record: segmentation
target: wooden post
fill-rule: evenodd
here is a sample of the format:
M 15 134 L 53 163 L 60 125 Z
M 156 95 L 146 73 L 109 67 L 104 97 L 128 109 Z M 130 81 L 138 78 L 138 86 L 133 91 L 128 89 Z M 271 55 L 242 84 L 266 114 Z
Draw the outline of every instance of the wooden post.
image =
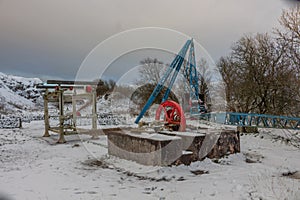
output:
M 93 131 L 92 139 L 98 139 L 97 130 L 96 132 L 97 126 L 97 105 L 96 101 L 97 101 L 96 89 L 97 88 L 93 87 L 92 96 L 92 133 Z
M 73 122 L 74 130 L 77 131 L 77 127 L 76 129 L 77 125 L 77 118 L 76 103 L 76 97 L 75 99 L 76 93 L 76 89 L 74 89 L 74 93 L 72 97 L 72 101 L 73 113 Z
M 49 93 L 47 88 L 46 91 L 44 95 L 44 117 L 45 131 L 43 137 L 50 137 L 49 130 L 50 125 L 49 124 L 49 118 L 48 103 L 48 97 Z
M 63 97 L 63 89 L 62 91 L 60 87 L 59 89 L 59 138 L 57 142 L 58 143 L 65 143 L 66 141 L 64 137 L 64 113 L 63 109 L 64 111 L 63 104 L 64 106 Z
M 19 128 L 22 128 L 22 122 L 21 118 L 18 118 L 19 124 Z

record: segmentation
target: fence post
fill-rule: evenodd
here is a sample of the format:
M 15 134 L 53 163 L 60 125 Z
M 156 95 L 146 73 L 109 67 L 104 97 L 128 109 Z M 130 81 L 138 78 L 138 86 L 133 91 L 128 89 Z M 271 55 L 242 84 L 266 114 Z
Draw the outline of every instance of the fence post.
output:
M 49 130 L 50 125 L 49 124 L 49 118 L 48 103 L 48 97 L 49 93 L 47 88 L 46 91 L 44 95 L 44 115 L 45 131 L 43 137 L 50 137 Z

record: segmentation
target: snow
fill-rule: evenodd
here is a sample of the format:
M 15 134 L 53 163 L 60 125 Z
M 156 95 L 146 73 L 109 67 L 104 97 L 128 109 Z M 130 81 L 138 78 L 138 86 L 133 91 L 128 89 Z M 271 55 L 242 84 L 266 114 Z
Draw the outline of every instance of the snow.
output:
M 32 82 L 39 83 L 43 82 L 38 78 L 28 78 L 12 75 L 8 75 L 1 72 L 0 73 L 0 77 L 7 77 L 12 80 L 15 80 L 19 82 L 22 82 L 27 85 Z
M 300 150 L 294 146 L 271 138 L 263 138 L 259 135 L 250 134 L 241 136 L 241 146 L 242 152 L 216 161 L 208 159 L 193 163 L 189 166 L 182 165 L 170 167 L 144 166 L 137 163 L 107 155 L 107 136 L 100 136 L 99 140 L 91 140 L 87 135 L 71 136 L 66 136 L 68 143 L 64 144 L 57 144 L 49 143 L 48 140 L 55 140 L 57 136 L 52 134 L 52 138 L 45 139 L 41 137 L 44 130 L 42 121 L 34 121 L 29 124 L 25 123 L 21 129 L 0 129 L 0 193 L 10 199 L 62 199 L 66 200 L 71 199 L 156 199 L 256 199 L 300 199 L 300 180 L 282 176 L 283 173 L 291 172 L 300 170 Z M 246 162 L 247 159 L 258 159 L 256 163 Z M 194 175 L 194 171 L 206 172 L 201 175 Z M 269 129 L 279 134 L 281 130 Z
M 158 199 L 162 200 L 175 199 L 188 199 L 260 200 L 286 199 L 300 200 L 300 181 L 299 176 L 287 176 L 283 174 L 291 174 L 296 175 L 300 170 L 300 134 L 297 130 L 261 129 L 259 134 L 247 134 L 241 136 L 241 152 L 218 160 L 207 159 L 193 163 L 189 166 L 182 165 L 169 167 L 147 166 L 108 155 L 107 144 L 107 137 L 103 135 L 97 140 L 93 140 L 87 135 L 72 135 L 66 136 L 67 144 L 56 144 L 58 136 L 52 132 L 50 138 L 42 138 L 44 131 L 43 121 L 32 121 L 23 119 L 32 119 L 43 115 L 42 111 L 33 111 L 37 102 L 33 99 L 38 99 L 33 85 L 41 81 L 37 79 L 29 79 L 4 74 L 0 72 L 0 102 L 5 105 L 4 109 L 21 116 L 23 120 L 31 123 L 23 123 L 23 128 L 17 129 L 0 129 L 0 199 L 20 200 L 45 199 L 52 200 L 57 199 L 70 200 L 82 199 L 86 200 L 103 199 Z M 128 113 L 132 103 L 126 98 L 119 99 L 120 94 L 110 95 L 108 101 L 103 98 L 98 101 L 97 113 L 103 114 L 100 128 L 131 127 L 138 128 L 134 122 L 135 118 Z M 210 131 L 222 129 L 232 129 L 237 127 L 221 125 L 202 121 L 191 121 L 187 118 L 188 123 L 198 129 L 193 135 L 200 135 L 208 130 L 200 128 L 206 128 Z M 80 128 L 90 127 L 91 119 L 78 119 Z M 154 121 L 155 108 L 149 117 L 144 117 L 143 121 Z M 90 114 L 92 110 L 88 107 L 80 111 L 83 116 Z M 57 110 L 54 106 L 50 107 L 50 114 L 57 114 Z M 152 137 L 149 133 L 142 132 L 143 137 Z M 51 124 L 58 124 L 57 120 L 52 119 Z M 159 139 L 168 136 L 153 135 Z M 14 89 L 18 86 L 22 86 L 19 91 Z M 71 106 L 65 106 L 71 111 Z M 29 91 L 29 99 L 27 93 L 23 91 Z
M 172 131 L 159 131 L 159 133 L 164 133 L 170 135 L 186 136 L 194 137 L 201 136 L 205 136 L 205 134 L 203 133 L 192 132 L 188 132 Z M 203 132 L 205 132 L 204 130 Z
M 9 105 L 15 105 L 21 107 L 28 108 L 32 108 L 34 107 L 34 103 L 31 101 L 14 93 L 11 91 L 4 88 L 0 88 L 0 96 L 4 99 L 1 101 L 7 101 L 5 102 Z M 12 107 L 11 108 L 12 110 Z
M 27 78 L 9 75 L 0 72 L 0 114 L 15 114 L 15 112 L 19 113 L 23 113 L 27 111 L 34 110 L 41 104 L 42 98 L 41 94 L 35 87 L 35 85 L 42 82 L 39 78 Z
M 160 134 L 154 133 L 151 134 L 142 132 L 143 133 L 136 134 L 138 133 L 125 133 L 131 136 L 136 137 L 142 138 L 155 140 L 158 141 L 164 141 L 175 140 L 179 140 L 182 138 L 175 136 L 168 136 Z

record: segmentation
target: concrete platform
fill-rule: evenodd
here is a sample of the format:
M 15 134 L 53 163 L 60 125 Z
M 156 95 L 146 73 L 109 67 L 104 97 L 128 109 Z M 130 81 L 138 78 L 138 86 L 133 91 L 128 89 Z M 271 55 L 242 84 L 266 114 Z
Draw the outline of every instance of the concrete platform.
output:
M 216 130 L 206 129 L 199 132 L 178 132 L 164 131 L 158 132 L 165 135 L 176 136 L 181 137 L 183 151 L 190 151 L 193 153 L 189 155 L 188 159 L 186 154 L 180 159 L 176 161 L 176 164 L 189 164 L 195 161 L 202 160 L 207 157 L 210 158 L 214 158 L 218 159 L 226 155 L 240 152 L 240 142 L 239 133 L 233 130 Z
M 191 154 L 187 155 L 183 154 L 183 158 L 184 157 L 180 162 L 180 158 L 178 161 L 177 159 L 177 164 L 181 164 L 179 163 L 181 162 L 185 164 L 189 164 L 191 162 L 199 160 L 198 158 L 199 156 L 199 151 L 206 136 L 207 135 L 203 132 L 204 133 L 186 132 L 166 131 L 161 131 L 158 133 L 165 135 L 181 137 L 181 143 L 182 151 L 188 151 L 192 152 Z
M 107 132 L 108 142 L 108 154 L 116 156 L 125 159 L 135 161 L 141 164 L 148 165 L 154 165 L 164 166 L 172 164 L 174 160 L 178 159 L 182 155 L 181 138 L 174 136 L 168 136 L 156 133 L 152 134 L 146 133 L 134 133 L 126 131 L 127 132 L 115 130 Z
M 199 132 L 187 132 L 165 131 L 161 131 L 157 133 L 153 133 L 137 132 L 129 129 L 125 130 L 115 129 L 110 130 L 106 130 L 105 133 L 108 137 L 108 153 L 121 158 L 135 161 L 141 164 L 148 165 L 160 165 L 160 166 L 184 164 L 188 165 L 192 162 L 202 160 L 207 157 L 210 158 L 220 158 L 226 155 L 240 152 L 240 142 L 239 133 L 233 130 L 202 130 Z

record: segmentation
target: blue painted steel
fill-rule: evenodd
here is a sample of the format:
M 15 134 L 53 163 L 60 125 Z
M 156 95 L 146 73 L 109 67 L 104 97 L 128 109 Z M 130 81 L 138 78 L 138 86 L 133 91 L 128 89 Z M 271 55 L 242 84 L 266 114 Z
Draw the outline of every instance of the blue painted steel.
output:
M 225 112 L 223 113 L 210 113 L 197 115 L 199 118 L 205 120 L 217 123 L 230 125 L 241 126 L 253 126 L 269 128 L 273 128 L 294 129 L 300 129 L 300 118 L 295 117 L 279 116 L 263 114 L 249 113 L 241 113 Z M 196 116 L 195 114 L 194 117 Z
M 175 70 L 170 83 L 168 87 L 167 91 L 164 96 L 163 101 L 166 100 L 167 100 L 169 94 L 172 86 L 181 67 L 188 49 L 192 41 L 191 40 L 187 40 L 187 41 L 178 54 L 172 62 L 170 66 L 167 71 L 160 80 L 156 87 L 155 88 L 152 93 L 142 110 L 138 116 L 135 121 L 136 124 L 139 123 L 140 119 L 143 117 L 146 112 L 150 107 L 155 99 L 161 91 L 165 83 L 173 71 Z
M 190 89 L 190 100 L 192 101 L 196 101 L 197 103 L 197 104 L 196 108 L 192 106 L 191 107 L 191 111 L 190 109 L 191 114 L 197 112 L 195 113 L 200 113 L 202 109 L 201 109 L 199 101 L 199 89 L 198 78 L 198 74 L 196 68 L 195 54 L 194 49 L 194 44 L 192 40 L 189 53 L 188 62 L 189 67 L 187 68 L 188 70 L 189 79 Z
M 177 65 L 172 77 L 171 76 L 171 80 L 166 91 L 162 100 L 162 103 L 166 101 L 167 100 L 172 87 L 173 87 L 173 85 L 175 81 L 179 71 L 180 71 L 180 69 L 184 60 L 184 56 L 183 58 L 182 56 L 178 62 L 178 65 Z

